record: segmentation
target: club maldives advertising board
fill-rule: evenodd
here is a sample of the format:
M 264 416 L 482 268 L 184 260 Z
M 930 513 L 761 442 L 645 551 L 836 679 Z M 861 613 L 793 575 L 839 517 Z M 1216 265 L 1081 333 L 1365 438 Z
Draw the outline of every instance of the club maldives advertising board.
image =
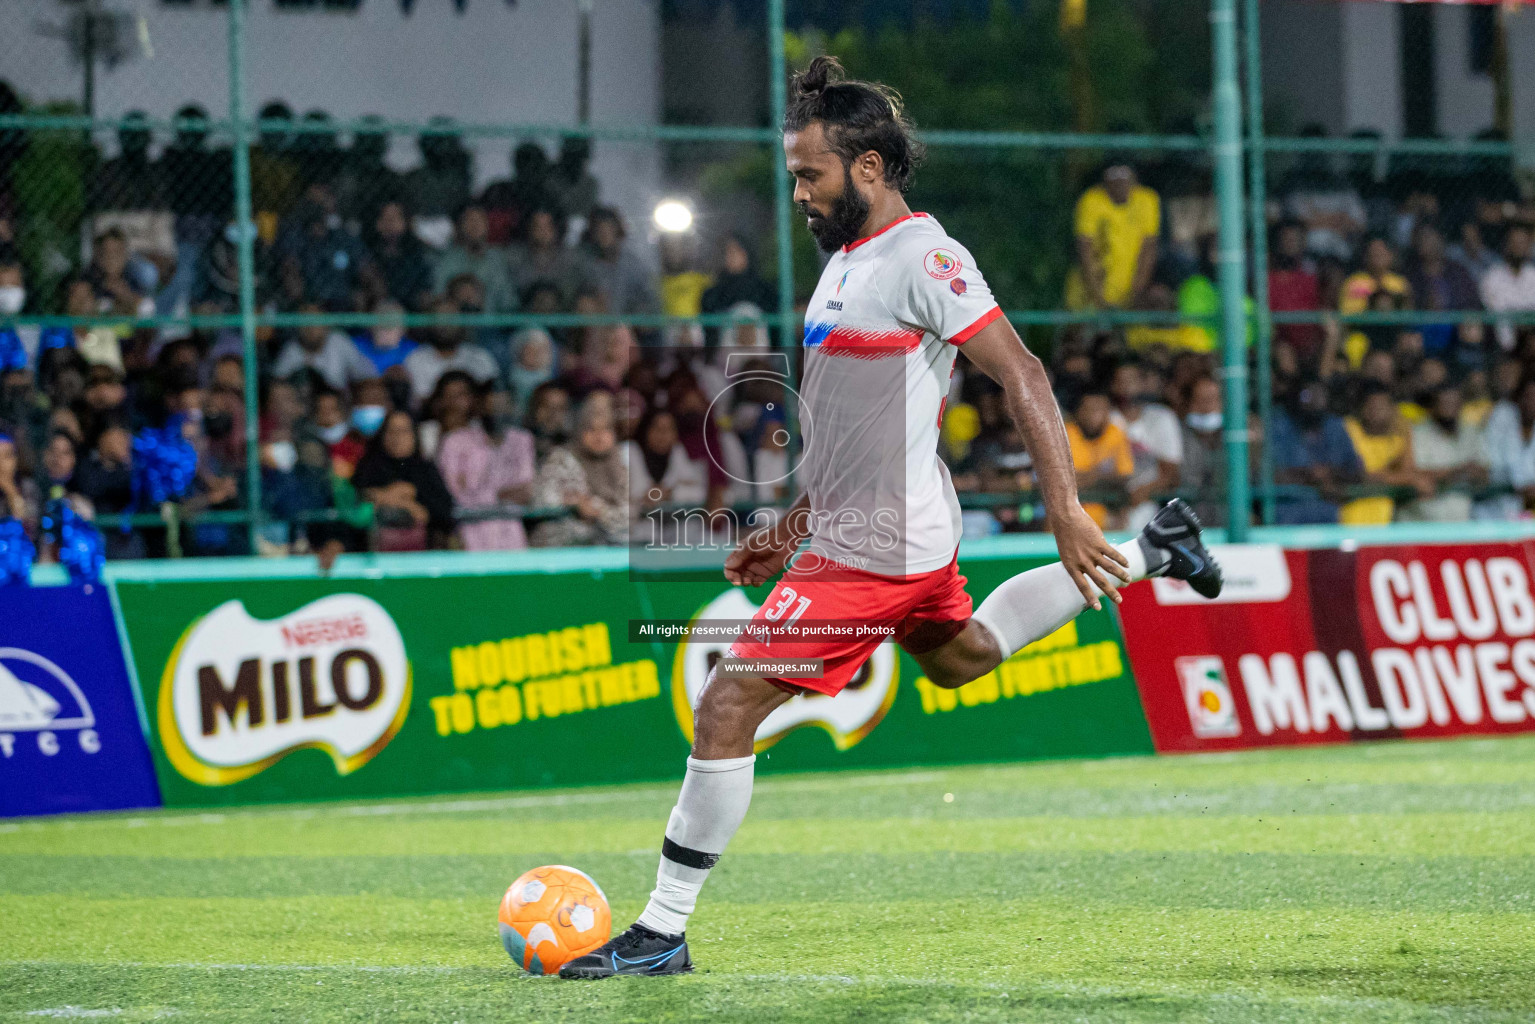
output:
M 1216 601 L 1204 601 L 1180 582 L 1164 580 L 1126 590 L 1121 619 L 1136 681 L 1156 748 L 1161 752 L 1204 751 L 1395 737 L 1437 737 L 1535 730 L 1535 550 L 1530 542 L 1444 545 L 1346 547 L 1330 550 L 1286 550 L 1270 545 L 1231 545 L 1214 549 L 1226 570 L 1227 588 Z

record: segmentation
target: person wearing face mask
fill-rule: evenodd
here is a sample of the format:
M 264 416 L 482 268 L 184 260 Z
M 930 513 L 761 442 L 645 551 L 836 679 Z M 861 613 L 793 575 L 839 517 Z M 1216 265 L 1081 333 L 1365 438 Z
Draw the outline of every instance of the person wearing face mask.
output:
M 312 401 L 312 410 L 307 427 L 327 446 L 336 474 L 347 479 L 363 454 L 364 444 L 361 438 L 353 434 L 345 401 L 341 393 L 327 389 L 315 391 Z
M 1185 402 L 1187 409 L 1182 425 L 1182 460 L 1179 467 L 1178 487 L 1184 492 L 1202 522 L 1212 526 L 1223 525 L 1225 513 L 1226 461 L 1222 443 L 1223 401 L 1220 385 L 1213 376 L 1205 375 L 1193 379 L 1187 387 Z
M 381 319 L 370 328 L 353 336 L 353 340 L 358 349 L 373 365 L 379 374 L 402 373 L 405 360 L 418 346 L 417 342 L 408 336 L 403 322 L 404 308 L 393 300 L 384 300 L 375 305 L 373 313 Z
M 15 325 L 7 322 L 10 318 L 20 315 L 26 307 L 27 294 L 23 269 L 14 251 L 0 246 L 0 372 L 11 369 L 25 368 L 36 359 L 40 330 L 34 325 Z
M 1427 417 L 1413 426 L 1411 434 L 1413 456 L 1417 467 L 1442 487 L 1446 485 L 1479 486 L 1487 482 L 1489 462 L 1483 433 L 1478 426 L 1462 418 L 1463 396 L 1459 386 L 1444 380 L 1437 386 L 1426 401 Z M 1401 519 L 1413 521 L 1462 522 L 1472 517 L 1473 500 L 1469 494 L 1448 492 L 1415 501 L 1401 510 Z
M 422 457 L 417 441 L 415 425 L 410 415 L 402 410 L 389 413 L 358 464 L 352 482 L 360 495 L 374 504 L 381 514 L 379 534 L 381 550 L 419 550 L 444 547 L 453 529 L 453 499 L 434 463 Z
M 438 323 L 425 329 L 423 339 L 425 343 L 410 354 L 402 364 L 410 380 L 413 404 L 419 405 L 431 395 L 443 373 L 455 369 L 465 371 L 479 384 L 490 382 L 498 375 L 498 369 L 494 357 L 482 348 L 468 344 L 468 329 L 459 325 Z M 433 302 L 430 311 L 435 314 L 448 316 L 460 313 L 459 304 L 445 298 Z
M 1359 482 L 1363 475 L 1363 468 L 1342 419 L 1328 411 L 1328 393 L 1323 385 L 1314 383 L 1300 389 L 1289 408 L 1276 410 L 1270 432 L 1276 483 L 1311 488 L 1311 493 L 1298 496 L 1281 496 L 1276 502 L 1276 522 L 1282 525 L 1337 522 L 1344 486 Z

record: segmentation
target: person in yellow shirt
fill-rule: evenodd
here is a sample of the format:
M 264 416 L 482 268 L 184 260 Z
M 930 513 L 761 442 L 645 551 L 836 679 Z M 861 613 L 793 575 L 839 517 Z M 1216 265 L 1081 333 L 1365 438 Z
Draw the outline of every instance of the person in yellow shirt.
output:
M 663 313 L 669 317 L 698 317 L 702 310 L 702 295 L 714 282 L 708 274 L 699 271 L 693 264 L 693 239 L 689 236 L 665 236 L 660 245 L 663 268 L 660 290 Z
M 1366 241 L 1363 251 L 1362 267 L 1344 280 L 1339 297 L 1339 312 L 1347 315 L 1390 308 L 1383 302 L 1375 303 L 1377 292 L 1389 295 L 1396 309 L 1411 308 L 1412 294 L 1407 279 L 1395 271 L 1396 256 L 1389 243 L 1383 237 L 1373 236 Z M 1366 332 L 1355 330 L 1349 334 L 1344 345 L 1344 353 L 1351 367 L 1357 368 L 1370 345 Z
M 1365 392 L 1358 416 L 1345 419 L 1345 428 L 1365 471 L 1364 482 L 1372 485 L 1416 488 L 1421 497 L 1432 497 L 1437 488 L 1432 476 L 1417 469 L 1413 456 L 1410 433 L 1398 417 L 1396 405 L 1387 389 L 1374 385 Z M 1385 525 L 1391 523 L 1395 508 L 1394 500 L 1387 496 L 1357 498 L 1341 507 L 1338 522 L 1348 525 Z
M 1078 267 L 1068 277 L 1066 301 L 1069 308 L 1129 308 L 1138 305 L 1151 279 L 1158 255 L 1158 237 L 1161 225 L 1161 202 L 1155 190 L 1139 184 L 1134 169 L 1126 162 L 1114 161 L 1103 171 L 1102 182 L 1086 190 L 1078 200 L 1075 213 L 1075 244 Z
M 1079 487 L 1083 491 L 1128 493 L 1128 482 L 1134 471 L 1134 458 L 1129 440 L 1123 429 L 1110 421 L 1112 406 L 1109 396 L 1103 392 L 1088 390 L 1078 397 L 1066 427 Z M 1118 516 L 1101 503 L 1094 502 L 1082 505 L 1084 509 L 1101 528 L 1112 528 Z

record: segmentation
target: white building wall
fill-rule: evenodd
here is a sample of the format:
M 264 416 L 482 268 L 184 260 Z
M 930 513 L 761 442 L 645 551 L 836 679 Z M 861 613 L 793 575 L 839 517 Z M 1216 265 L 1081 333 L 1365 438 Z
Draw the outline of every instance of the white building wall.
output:
M 1342 107 L 1343 131 L 1347 133 L 1360 129 L 1375 129 L 1388 138 L 1400 137 L 1403 130 L 1400 59 L 1400 11 L 1394 3 L 1340 3 L 1340 36 L 1342 43 Z

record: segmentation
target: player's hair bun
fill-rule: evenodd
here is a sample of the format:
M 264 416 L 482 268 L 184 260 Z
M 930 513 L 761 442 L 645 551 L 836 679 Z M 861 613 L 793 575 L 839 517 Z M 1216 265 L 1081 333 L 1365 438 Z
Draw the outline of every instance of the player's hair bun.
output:
M 843 81 L 846 73 L 837 58 L 827 55 L 814 57 L 806 69 L 795 77 L 794 84 L 796 94 L 801 97 L 817 97 L 830 85 Z

